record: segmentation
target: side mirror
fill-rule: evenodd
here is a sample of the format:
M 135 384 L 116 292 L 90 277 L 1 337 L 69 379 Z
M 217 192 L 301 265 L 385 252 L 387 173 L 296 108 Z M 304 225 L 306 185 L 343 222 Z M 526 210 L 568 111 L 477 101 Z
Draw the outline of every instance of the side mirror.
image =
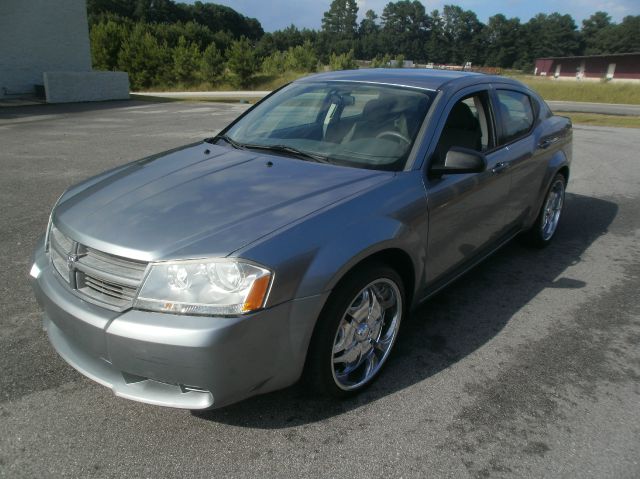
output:
M 461 147 L 453 146 L 448 151 L 445 158 L 444 166 L 439 165 L 431 167 L 430 174 L 437 176 L 448 174 L 454 174 L 477 173 L 484 171 L 486 168 L 486 160 L 483 154 L 475 150 Z

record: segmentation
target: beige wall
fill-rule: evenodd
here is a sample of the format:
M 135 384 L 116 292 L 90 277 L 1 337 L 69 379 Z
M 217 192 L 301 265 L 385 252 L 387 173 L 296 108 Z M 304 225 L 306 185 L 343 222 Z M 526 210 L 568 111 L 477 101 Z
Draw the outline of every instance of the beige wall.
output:
M 91 62 L 86 7 L 85 0 L 0 0 L 0 99 L 8 89 L 8 93 L 32 93 L 35 84 L 44 84 L 43 71 L 91 71 Z

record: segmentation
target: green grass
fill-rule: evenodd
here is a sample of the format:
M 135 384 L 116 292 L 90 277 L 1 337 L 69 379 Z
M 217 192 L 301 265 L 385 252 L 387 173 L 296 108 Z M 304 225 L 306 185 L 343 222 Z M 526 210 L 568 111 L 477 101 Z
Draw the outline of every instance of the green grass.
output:
M 566 116 L 570 118 L 574 124 L 578 124 L 596 126 L 622 127 L 629 128 L 640 128 L 640 116 L 627 116 L 609 115 L 588 113 L 576 112 L 559 112 L 558 114 L 562 116 Z
M 640 104 L 640 84 L 630 83 L 595 82 L 591 81 L 559 80 L 548 78 L 544 79 L 539 77 L 529 76 L 514 76 L 518 79 L 540 94 L 546 100 L 627 104 Z
M 254 77 L 251 82 L 253 90 L 274 90 L 290 82 L 302 77 L 310 75 L 311 73 L 290 72 L 286 72 L 280 75 L 271 75 L 261 74 Z

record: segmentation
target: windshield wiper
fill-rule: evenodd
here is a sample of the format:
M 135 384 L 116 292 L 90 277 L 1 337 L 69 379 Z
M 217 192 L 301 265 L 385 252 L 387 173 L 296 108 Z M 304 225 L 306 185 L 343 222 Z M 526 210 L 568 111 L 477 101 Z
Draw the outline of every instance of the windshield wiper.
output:
M 255 149 L 281 153 L 289 154 L 301 159 L 323 163 L 332 163 L 330 159 L 325 156 L 303 151 L 293 147 L 279 144 L 275 145 L 246 144 L 245 144 L 241 146 L 246 149 Z
M 212 143 L 216 142 L 219 140 L 223 140 L 234 148 L 239 149 L 246 149 L 245 145 L 234 140 L 230 137 L 227 135 L 220 135 L 213 138 L 204 141 L 206 141 Z
M 273 145 L 251 144 L 241 143 L 236 141 L 227 135 L 220 135 L 206 141 L 215 142 L 219 140 L 223 140 L 234 148 L 245 150 L 252 149 L 270 151 L 272 152 L 289 154 L 301 159 L 323 163 L 332 163 L 328 158 L 324 156 L 303 151 L 293 147 L 281 144 Z

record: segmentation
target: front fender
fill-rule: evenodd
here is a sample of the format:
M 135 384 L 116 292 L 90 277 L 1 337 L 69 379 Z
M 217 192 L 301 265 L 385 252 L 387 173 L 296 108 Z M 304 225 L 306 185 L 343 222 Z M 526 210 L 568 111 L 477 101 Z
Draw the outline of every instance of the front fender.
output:
M 339 238 L 335 238 L 320 249 L 309 265 L 297 291 L 297 297 L 305 297 L 311 295 L 315 291 L 331 291 L 345 275 L 360 263 L 377 253 L 389 250 L 400 250 L 407 254 L 411 259 L 414 274 L 413 285 L 418 285 L 426 252 L 423 242 L 423 237 L 417 230 L 395 218 L 383 217 L 372 217 L 364 221 L 350 225 L 342 231 Z
M 416 277 L 414 283 L 417 287 L 424 268 L 428 219 L 426 197 L 420 171 L 408 171 L 397 174 L 390 180 L 367 191 L 330 206 L 233 254 L 266 265 L 276 272 L 267 307 L 289 300 L 322 294 L 331 290 L 346 273 L 368 256 L 386 249 L 399 249 L 407 253 L 411 259 Z

